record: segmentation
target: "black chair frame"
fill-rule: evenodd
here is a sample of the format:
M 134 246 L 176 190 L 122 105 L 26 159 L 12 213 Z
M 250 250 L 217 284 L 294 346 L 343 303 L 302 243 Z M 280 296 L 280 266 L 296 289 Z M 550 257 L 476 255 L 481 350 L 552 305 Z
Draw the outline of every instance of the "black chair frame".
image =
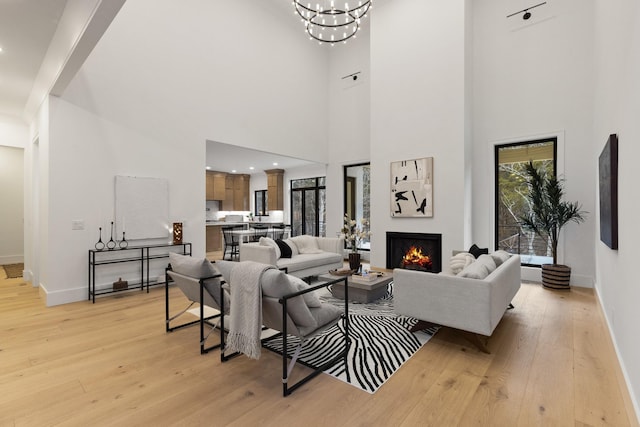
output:
M 221 281 L 219 300 L 220 300 L 220 313 L 212 316 L 205 317 L 204 312 L 205 305 L 201 302 L 204 301 L 204 282 L 210 279 L 217 278 L 221 278 L 222 274 L 218 274 L 208 277 L 199 279 L 199 291 L 200 295 L 199 310 L 199 319 L 172 327 L 171 322 L 186 312 L 195 302 L 191 301 L 189 305 L 174 316 L 170 316 L 169 285 L 173 281 L 168 273 L 172 269 L 168 268 L 165 271 L 165 322 L 166 332 L 170 332 L 197 324 L 200 324 L 200 353 L 205 354 L 214 349 L 221 348 L 224 343 L 224 334 L 226 333 L 224 325 L 224 314 L 225 310 L 224 301 L 224 291 L 223 287 L 224 281 Z M 219 324 L 220 338 L 219 343 L 206 347 L 205 344 L 210 334 L 218 325 L 210 321 L 215 319 L 219 319 Z M 211 327 L 211 331 L 205 336 L 205 324 Z

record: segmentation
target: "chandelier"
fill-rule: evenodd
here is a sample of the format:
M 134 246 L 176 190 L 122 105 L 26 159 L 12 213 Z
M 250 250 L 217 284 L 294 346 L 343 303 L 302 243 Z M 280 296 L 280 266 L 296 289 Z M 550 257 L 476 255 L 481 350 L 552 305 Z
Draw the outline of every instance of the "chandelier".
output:
M 352 37 L 355 37 L 360 28 L 360 24 L 361 18 L 367 17 L 367 12 L 372 6 L 372 0 L 356 0 L 352 2 L 335 0 L 317 0 L 313 3 L 305 1 L 294 0 L 293 3 L 297 13 L 302 19 L 305 26 L 305 30 L 310 37 L 310 39 L 314 39 L 321 43 L 332 43 L 345 42 Z

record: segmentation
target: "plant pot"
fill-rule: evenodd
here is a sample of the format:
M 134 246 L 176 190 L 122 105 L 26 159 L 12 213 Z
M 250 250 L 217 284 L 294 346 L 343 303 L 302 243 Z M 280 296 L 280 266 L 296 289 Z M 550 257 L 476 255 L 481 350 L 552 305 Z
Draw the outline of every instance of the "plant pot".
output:
M 556 290 L 570 290 L 570 283 L 571 269 L 569 266 L 556 264 L 542 264 L 542 283 L 544 288 Z
M 349 255 L 349 266 L 350 270 L 358 270 L 360 266 L 361 255 L 358 253 L 350 252 Z

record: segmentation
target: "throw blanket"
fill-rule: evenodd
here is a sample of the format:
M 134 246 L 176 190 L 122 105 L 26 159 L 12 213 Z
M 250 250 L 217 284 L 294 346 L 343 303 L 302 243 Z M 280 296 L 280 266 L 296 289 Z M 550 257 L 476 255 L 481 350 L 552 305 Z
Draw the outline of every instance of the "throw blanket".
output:
M 230 327 L 228 337 L 228 343 L 225 349 L 231 352 L 241 352 L 253 359 L 259 359 L 261 352 L 262 304 L 261 277 L 264 271 L 275 267 L 251 261 L 242 261 L 233 267 L 230 274 L 231 305 L 230 312 Z

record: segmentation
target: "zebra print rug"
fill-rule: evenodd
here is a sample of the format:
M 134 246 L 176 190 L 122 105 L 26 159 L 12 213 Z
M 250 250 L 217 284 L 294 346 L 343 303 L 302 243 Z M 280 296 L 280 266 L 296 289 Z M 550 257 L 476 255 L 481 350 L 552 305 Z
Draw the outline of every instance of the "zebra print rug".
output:
M 390 284 L 386 296 L 373 303 L 363 304 L 349 302 L 349 335 L 352 342 L 350 347 L 346 367 L 343 361 L 328 369 L 325 373 L 372 394 L 376 391 L 438 331 L 437 327 L 413 333 L 408 331 L 417 323 L 417 319 L 395 314 L 393 310 L 392 284 Z M 300 356 L 301 360 L 311 364 L 318 365 L 340 351 L 344 341 L 343 332 L 345 324 L 341 320 L 338 324 L 304 343 Z M 275 351 L 282 351 L 282 339 L 275 339 L 265 345 Z M 325 301 L 343 307 L 344 301 L 334 298 L 328 293 L 320 297 Z M 300 341 L 295 338 L 289 337 L 288 342 L 289 352 L 293 352 Z

